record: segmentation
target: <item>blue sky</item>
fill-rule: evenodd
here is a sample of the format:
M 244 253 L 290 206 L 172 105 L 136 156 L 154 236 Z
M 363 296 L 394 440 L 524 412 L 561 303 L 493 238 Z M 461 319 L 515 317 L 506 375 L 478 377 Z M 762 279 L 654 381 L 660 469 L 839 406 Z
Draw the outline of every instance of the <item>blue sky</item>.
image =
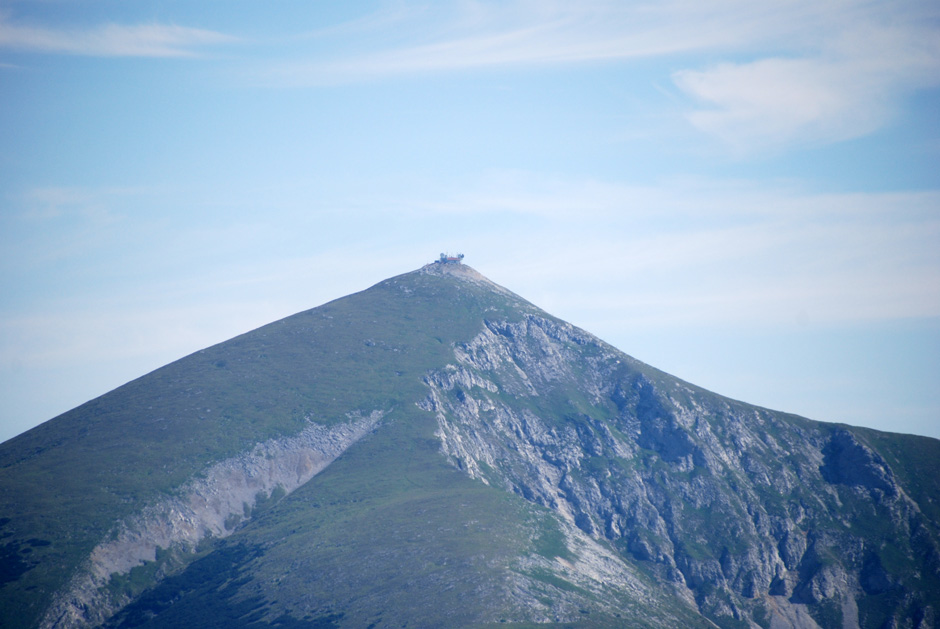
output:
M 1 0 L 0 10 L 0 439 L 5 439 L 177 358 L 252 328 L 417 268 L 444 251 L 466 253 L 466 262 L 495 281 L 650 364 L 727 396 L 815 418 L 940 438 L 940 4 L 851 0 L 571 2 L 99 2 Z

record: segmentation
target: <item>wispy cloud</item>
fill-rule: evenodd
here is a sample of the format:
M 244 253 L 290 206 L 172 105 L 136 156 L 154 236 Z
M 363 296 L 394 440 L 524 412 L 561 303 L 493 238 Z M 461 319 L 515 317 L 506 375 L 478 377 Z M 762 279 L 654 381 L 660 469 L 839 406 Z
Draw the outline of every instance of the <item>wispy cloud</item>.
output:
M 213 31 L 170 24 L 141 24 L 135 25 L 105 24 L 88 28 L 55 29 L 46 27 L 18 23 L 0 13 L 0 48 L 22 51 L 108 57 L 195 57 L 200 49 L 236 41 L 234 37 Z
M 316 55 L 266 67 L 267 78 L 275 83 L 291 85 L 318 85 L 421 73 L 461 71 L 482 68 L 581 63 L 656 56 L 719 46 L 729 38 L 728 30 L 702 29 L 694 19 L 666 20 L 661 8 L 650 6 L 624 6 L 608 2 L 561 3 L 549 1 L 541 3 L 525 2 L 498 3 L 470 2 L 459 3 L 456 10 L 430 15 L 423 13 L 383 13 L 383 19 L 358 20 L 340 31 L 346 37 L 361 37 L 359 49 L 350 49 L 347 39 L 343 56 L 328 58 Z M 396 43 L 395 33 L 400 33 L 399 39 L 408 43 Z M 371 41 L 382 42 L 376 47 Z
M 911 20 L 902 21 L 881 16 L 885 22 L 872 22 L 867 18 L 845 24 L 835 31 L 831 40 L 820 42 L 820 50 L 811 56 L 769 57 L 746 63 L 724 63 L 702 70 L 682 70 L 673 75 L 674 82 L 684 91 L 709 107 L 691 112 L 689 118 L 693 125 L 743 151 L 776 146 L 792 142 L 821 143 L 844 140 L 868 134 L 884 125 L 912 90 L 940 86 L 940 31 Z
M 442 11 L 382 12 L 371 19 L 359 19 L 340 28 L 320 31 L 319 36 L 343 35 L 338 58 L 316 54 L 273 67 L 283 71 L 282 79 L 309 84 L 364 80 L 382 76 L 429 72 L 455 71 L 489 67 L 612 61 L 701 52 L 757 54 L 761 49 L 818 49 L 835 34 L 843 34 L 874 23 L 899 11 L 894 3 L 875 12 L 862 10 L 871 4 L 862 0 L 836 0 L 823 4 L 806 0 L 780 0 L 769 5 L 735 0 L 702 3 L 689 0 L 675 0 L 652 3 L 626 3 L 597 0 L 574 3 L 550 1 L 537 2 L 521 1 L 502 3 L 478 2 L 444 3 Z M 922 16 L 917 12 L 909 21 L 894 26 L 902 36 Z
M 670 59 L 673 83 L 693 101 L 687 103 L 688 119 L 695 128 L 745 152 L 800 143 L 829 143 L 868 134 L 884 125 L 914 90 L 940 85 L 940 33 L 937 9 L 917 0 L 874 2 L 867 0 L 834 0 L 824 3 L 807 0 L 781 0 L 770 3 L 724 0 L 706 3 L 678 0 L 653 3 L 521 1 L 505 3 L 462 2 L 434 12 L 388 12 L 348 24 L 332 54 L 291 50 L 282 61 L 267 64 L 256 73 L 260 83 L 279 86 L 313 86 L 469 70 L 623 62 L 644 59 Z M 693 55 L 707 56 L 709 65 L 699 66 Z M 337 37 L 325 31 L 320 36 Z
M 804 316 L 813 321 L 839 324 L 910 317 L 940 317 L 940 253 L 934 244 L 940 239 L 939 196 L 937 192 L 820 194 L 789 186 L 766 186 L 753 182 L 676 180 L 640 187 L 600 181 L 566 180 L 511 173 L 463 188 L 468 191 L 458 195 L 426 190 L 400 202 L 426 214 L 419 221 L 432 224 L 434 215 L 448 214 L 448 225 L 465 223 L 457 242 L 468 255 L 468 262 L 507 286 L 526 288 L 525 297 L 574 320 L 616 314 L 623 326 L 650 327 L 710 323 L 770 325 L 793 322 Z M 452 243 L 452 229 L 442 229 L 440 237 Z M 497 222 L 503 227 L 495 234 L 490 227 Z

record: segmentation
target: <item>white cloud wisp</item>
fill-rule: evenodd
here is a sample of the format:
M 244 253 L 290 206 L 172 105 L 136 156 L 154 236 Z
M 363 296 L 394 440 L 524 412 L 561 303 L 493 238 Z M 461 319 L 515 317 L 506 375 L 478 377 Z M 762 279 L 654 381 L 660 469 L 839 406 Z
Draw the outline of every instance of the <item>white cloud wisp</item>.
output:
M 765 58 L 747 63 L 723 63 L 704 70 L 684 70 L 674 73 L 673 80 L 680 89 L 711 108 L 694 111 L 687 116 L 694 126 L 742 151 L 791 143 L 828 143 L 859 137 L 877 130 L 889 120 L 905 96 L 915 90 L 940 86 L 940 33 L 917 24 L 883 25 L 861 23 L 846 26 L 846 31 L 817 55 L 798 58 Z
M 292 49 L 283 61 L 266 64 L 255 78 L 262 84 L 284 87 L 321 86 L 495 68 L 515 68 L 668 59 L 674 68 L 666 71 L 680 91 L 692 98 L 687 116 L 693 127 L 742 152 L 799 144 L 825 144 L 862 136 L 883 127 L 912 92 L 940 86 L 940 37 L 935 9 L 915 0 L 898 3 L 840 0 L 822 4 L 805 0 L 783 0 L 767 5 L 731 0 L 703 4 L 682 0 L 658 3 L 618 3 L 599 0 L 575 4 L 555 2 L 463 3 L 449 12 L 395 15 L 393 20 L 364 20 L 343 30 L 342 53 L 331 57 Z M 694 56 L 708 55 L 709 65 L 697 68 Z
M 196 57 L 198 48 L 236 42 L 234 37 L 213 31 L 176 25 L 158 24 L 125 25 L 117 24 L 107 24 L 85 29 L 53 29 L 40 26 L 30 26 L 14 23 L 0 14 L 0 47 L 20 51 L 106 57 Z

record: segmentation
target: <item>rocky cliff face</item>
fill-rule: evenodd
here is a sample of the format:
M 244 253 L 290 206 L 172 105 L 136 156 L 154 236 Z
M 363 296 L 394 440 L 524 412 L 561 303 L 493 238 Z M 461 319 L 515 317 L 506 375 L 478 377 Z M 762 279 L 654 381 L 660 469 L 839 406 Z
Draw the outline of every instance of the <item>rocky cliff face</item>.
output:
M 858 627 L 860 604 L 867 625 L 934 626 L 939 592 L 923 589 L 940 575 L 937 528 L 902 489 L 884 459 L 849 430 L 805 421 L 727 400 L 656 373 L 572 326 L 533 314 L 517 323 L 490 321 L 476 338 L 455 348 L 454 363 L 426 377 L 431 392 L 422 406 L 436 413 L 443 454 L 468 475 L 549 508 L 589 537 L 611 543 L 627 561 L 638 562 L 715 621 L 770 622 L 775 626 L 815 626 L 814 616 L 829 626 Z

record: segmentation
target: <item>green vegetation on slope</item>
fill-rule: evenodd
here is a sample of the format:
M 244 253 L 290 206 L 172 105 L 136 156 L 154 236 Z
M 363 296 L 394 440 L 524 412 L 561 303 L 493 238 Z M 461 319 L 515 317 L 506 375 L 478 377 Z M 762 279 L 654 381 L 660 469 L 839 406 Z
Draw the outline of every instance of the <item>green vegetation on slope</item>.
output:
M 389 279 L 372 288 L 263 327 L 174 362 L 0 445 L 0 518 L 4 518 L 0 574 L 11 575 L 0 589 L 0 625 L 31 626 L 56 590 L 62 588 L 75 568 L 118 522 L 173 491 L 211 463 L 238 454 L 260 441 L 299 432 L 308 420 L 326 424 L 345 421 L 351 411 L 391 410 L 419 399 L 425 370 L 439 367 L 452 357 L 451 339 L 468 339 L 478 332 L 484 308 L 494 315 L 511 316 L 522 302 L 510 296 L 498 298 L 485 286 L 417 272 Z M 29 539 L 42 540 L 42 545 L 29 546 Z

